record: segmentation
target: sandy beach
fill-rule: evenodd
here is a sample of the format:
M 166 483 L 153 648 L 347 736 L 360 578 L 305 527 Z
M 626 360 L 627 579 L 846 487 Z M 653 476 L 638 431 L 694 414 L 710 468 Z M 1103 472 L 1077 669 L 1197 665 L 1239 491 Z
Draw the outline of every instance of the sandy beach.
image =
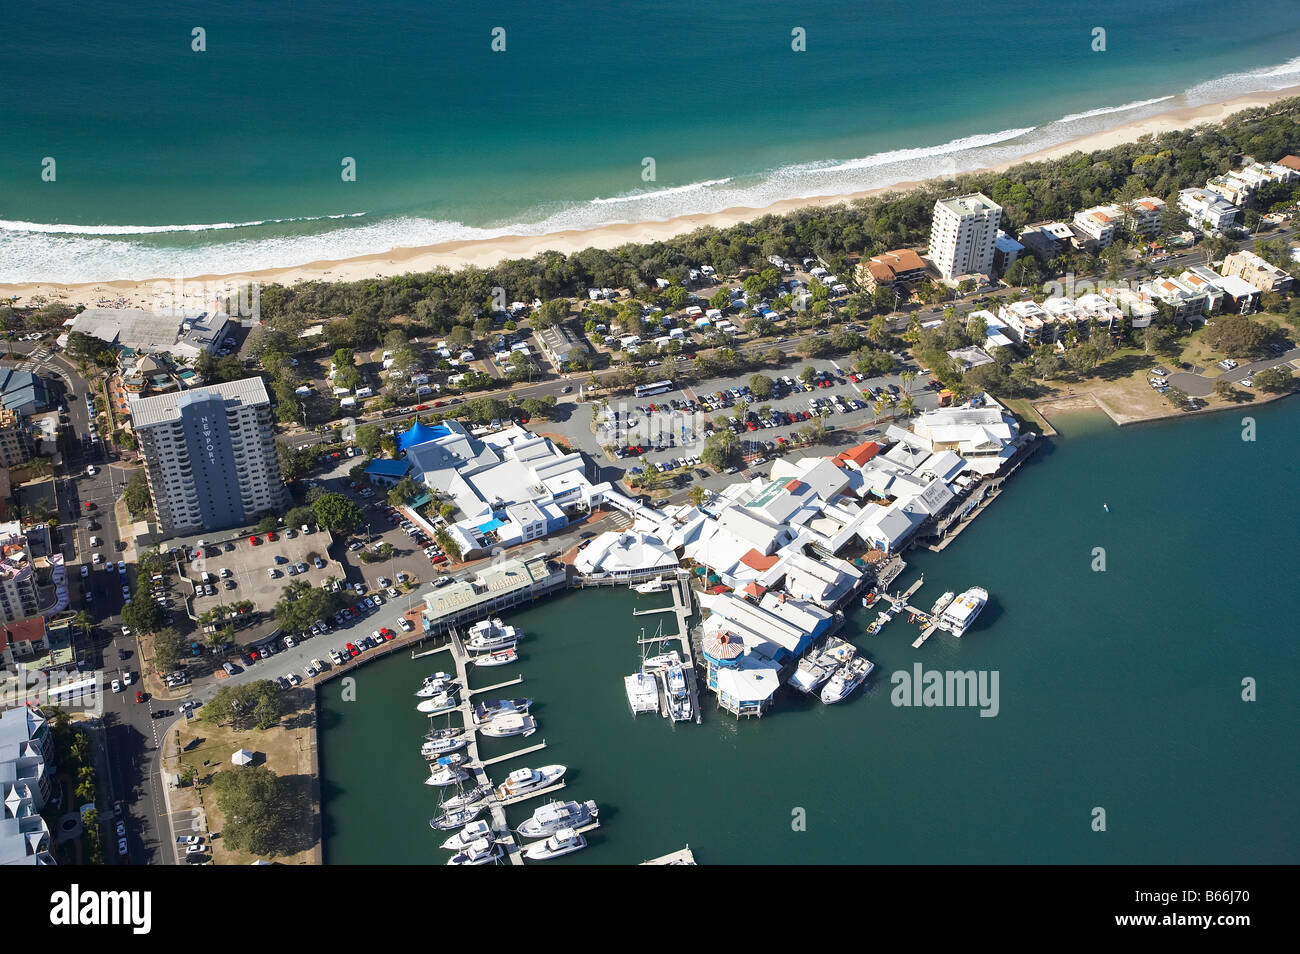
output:
M 800 208 L 824 206 L 877 194 L 915 187 L 919 182 L 900 182 L 888 187 L 849 194 L 787 200 L 761 208 L 734 208 L 711 214 L 688 215 L 660 221 L 612 225 L 588 230 L 557 232 L 539 236 L 506 236 L 484 240 L 450 242 L 426 247 L 397 248 L 384 253 L 333 261 L 316 261 L 292 267 L 261 270 L 234 276 L 212 274 L 185 276 L 186 282 L 201 282 L 216 287 L 233 278 L 288 285 L 311 280 L 337 281 L 354 280 L 425 271 L 441 266 L 455 269 L 469 265 L 486 267 L 504 259 L 527 258 L 548 249 L 568 254 L 590 247 L 612 248 L 631 242 L 659 241 L 706 226 L 725 227 L 768 214 L 780 214 Z M 1136 140 L 1142 136 L 1221 121 L 1233 113 L 1300 94 L 1300 86 L 1256 93 L 1214 104 L 1173 110 L 1080 137 L 1007 163 L 968 171 L 996 171 L 1023 162 L 1060 157 L 1076 151 L 1093 151 Z M 157 279 L 69 284 L 45 283 L 0 284 L 0 298 L 18 297 L 20 305 L 36 297 L 88 306 L 158 308 L 158 283 L 165 282 L 170 289 L 177 276 L 161 276 Z

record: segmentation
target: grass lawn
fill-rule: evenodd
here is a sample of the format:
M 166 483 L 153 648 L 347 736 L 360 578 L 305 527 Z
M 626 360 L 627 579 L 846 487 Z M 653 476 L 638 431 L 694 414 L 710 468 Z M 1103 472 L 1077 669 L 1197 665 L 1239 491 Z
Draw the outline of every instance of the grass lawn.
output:
M 314 692 L 298 688 L 285 693 L 287 712 L 279 725 L 267 730 L 237 730 L 228 724 L 217 726 L 198 718 L 181 724 L 175 731 L 179 736 L 179 750 L 196 738 L 204 740 L 192 750 L 180 752 L 179 765 L 174 757 L 167 760 L 167 771 L 184 773 L 187 766 L 197 771 L 196 784 L 173 790 L 170 799 L 173 813 L 197 807 L 205 809 L 209 831 L 219 836 L 211 841 L 214 864 L 247 865 L 261 857 L 283 864 L 312 864 L 319 831 L 312 776 L 312 751 L 315 744 L 315 719 Z M 231 762 L 231 755 L 242 748 L 257 754 L 258 762 L 277 775 L 288 786 L 293 823 L 287 827 L 285 843 L 292 851 L 262 856 L 227 849 L 220 835 L 225 823 L 209 783 L 218 771 L 239 771 Z

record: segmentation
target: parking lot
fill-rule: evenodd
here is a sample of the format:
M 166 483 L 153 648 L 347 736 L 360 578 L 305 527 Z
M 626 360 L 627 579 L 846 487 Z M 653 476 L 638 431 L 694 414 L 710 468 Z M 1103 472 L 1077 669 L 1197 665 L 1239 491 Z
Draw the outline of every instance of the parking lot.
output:
M 804 365 L 791 369 L 791 374 L 767 374 L 779 385 L 768 399 L 756 399 L 748 389 L 749 374 L 723 379 L 713 379 L 701 384 L 639 399 L 629 398 L 610 403 L 610 419 L 597 428 L 594 438 L 597 448 L 582 448 L 607 460 L 601 448 L 612 445 L 625 453 L 613 465 L 632 474 L 646 467 L 641 458 L 656 467 L 678 460 L 694 466 L 704 446 L 705 433 L 717 418 L 734 418 L 736 401 L 745 400 L 747 422 L 731 426 L 740 437 L 747 462 L 770 457 L 783 445 L 797 443 L 797 430 L 818 416 L 816 410 L 828 410 L 823 422 L 829 428 L 845 429 L 862 428 L 876 418 L 872 388 L 901 396 L 905 386 L 897 374 L 905 369 L 902 365 L 892 374 L 854 381 L 853 374 L 832 361 L 810 361 L 824 383 L 806 387 L 796 375 Z M 910 388 L 917 412 L 938 406 L 937 393 L 927 387 L 930 377 L 918 373 Z M 767 406 L 778 415 L 760 419 L 758 409 Z
M 331 558 L 327 549 L 330 539 L 329 534 L 318 531 L 305 533 L 300 529 L 288 528 L 272 534 L 260 533 L 218 545 L 207 545 L 201 558 L 190 562 L 187 569 L 187 579 L 194 589 L 193 609 L 196 616 L 218 605 L 225 605 L 240 600 L 251 600 L 257 609 L 270 612 L 281 597 L 284 587 L 295 579 L 304 579 L 313 586 L 320 586 L 329 576 L 339 580 L 343 575 L 343 568 Z

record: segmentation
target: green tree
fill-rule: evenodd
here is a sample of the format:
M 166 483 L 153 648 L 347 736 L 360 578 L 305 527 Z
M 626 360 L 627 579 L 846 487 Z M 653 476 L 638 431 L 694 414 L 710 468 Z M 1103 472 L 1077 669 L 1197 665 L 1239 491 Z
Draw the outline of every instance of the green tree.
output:
M 1282 365 L 1257 371 L 1253 376 L 1254 386 L 1262 390 L 1273 393 L 1279 393 L 1290 389 L 1294 381 L 1293 375 L 1289 367 Z
M 135 631 L 142 633 L 152 633 L 160 629 L 162 624 L 162 611 L 156 602 L 149 594 L 147 588 L 140 586 L 130 600 L 122 607 L 121 616 L 123 624 Z
M 298 528 L 304 526 L 308 526 L 315 525 L 316 519 L 314 510 L 308 506 L 292 507 L 285 515 L 286 526 Z
M 749 380 L 749 386 L 754 397 L 760 401 L 769 399 L 772 395 L 775 389 L 774 381 L 768 376 L 761 374 L 753 374 Z
M 169 627 L 161 630 L 154 634 L 153 645 L 154 650 L 153 663 L 156 672 L 165 673 L 174 670 L 185 652 L 188 642 L 174 629 Z
M 134 472 L 128 480 L 124 490 L 124 501 L 128 509 L 133 516 L 138 516 L 150 510 L 152 502 L 145 471 L 141 469 Z
M 724 429 L 716 432 L 707 439 L 703 450 L 700 455 L 702 462 L 721 471 L 739 463 L 740 459 L 740 441 L 737 435 L 729 429 Z
M 247 729 L 254 726 L 264 730 L 278 724 L 284 714 L 283 697 L 275 683 L 269 680 L 258 680 L 234 686 L 222 686 L 200 712 L 205 721 L 218 725 L 229 722 L 237 729 Z
M 317 525 L 332 532 L 352 533 L 364 525 L 364 517 L 361 510 L 353 500 L 338 493 L 326 493 L 313 501 L 311 507 L 316 516 Z
M 216 773 L 212 786 L 217 798 L 217 805 L 225 821 L 221 839 L 231 849 L 257 855 L 272 856 L 280 853 L 291 824 L 291 801 L 281 780 L 264 765 L 226 768 Z M 204 712 L 212 706 L 210 702 Z
M 1244 315 L 1236 314 L 1226 314 L 1216 317 L 1213 323 L 1204 330 L 1203 339 L 1208 346 L 1223 354 L 1243 356 L 1256 356 L 1263 353 L 1265 345 L 1270 337 L 1270 330 L 1265 326 Z
M 375 456 L 379 449 L 383 434 L 382 428 L 375 424 L 361 424 L 355 428 L 354 444 L 368 456 Z
M 386 496 L 390 504 L 395 507 L 402 505 L 419 494 L 422 487 L 411 478 L 405 477 L 391 488 Z

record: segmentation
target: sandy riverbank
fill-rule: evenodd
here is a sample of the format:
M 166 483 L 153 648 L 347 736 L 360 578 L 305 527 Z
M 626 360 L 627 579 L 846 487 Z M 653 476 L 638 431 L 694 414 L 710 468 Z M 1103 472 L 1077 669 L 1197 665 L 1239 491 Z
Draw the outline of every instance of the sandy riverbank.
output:
M 889 187 L 848 194 L 787 200 L 762 208 L 734 208 L 715 213 L 683 216 L 661 221 L 610 225 L 596 229 L 558 232 L 540 236 L 505 236 L 494 239 L 450 242 L 425 247 L 399 248 L 383 253 L 335 261 L 317 261 L 293 267 L 261 270 L 238 276 L 204 274 L 184 277 L 188 280 L 216 285 L 235 279 L 287 284 L 314 280 L 345 281 L 425 271 L 441 266 L 454 269 L 470 265 L 486 267 L 504 259 L 527 258 L 549 249 L 568 254 L 590 247 L 613 248 L 627 243 L 660 241 L 704 226 L 726 227 L 768 214 L 781 214 L 801 208 L 824 206 L 917 186 L 919 182 L 901 182 Z M 1072 152 L 1104 149 L 1148 135 L 1221 121 L 1233 113 L 1300 94 L 1300 86 L 1281 90 L 1260 92 L 1209 105 L 1174 109 L 1140 120 L 1123 123 L 987 169 L 997 171 L 1022 162 L 1055 158 Z M 76 284 L 40 283 L 0 284 L 0 298 L 18 297 L 21 303 L 39 296 L 76 305 L 157 308 L 156 283 L 165 281 L 168 296 L 175 276 L 139 281 L 110 281 Z

